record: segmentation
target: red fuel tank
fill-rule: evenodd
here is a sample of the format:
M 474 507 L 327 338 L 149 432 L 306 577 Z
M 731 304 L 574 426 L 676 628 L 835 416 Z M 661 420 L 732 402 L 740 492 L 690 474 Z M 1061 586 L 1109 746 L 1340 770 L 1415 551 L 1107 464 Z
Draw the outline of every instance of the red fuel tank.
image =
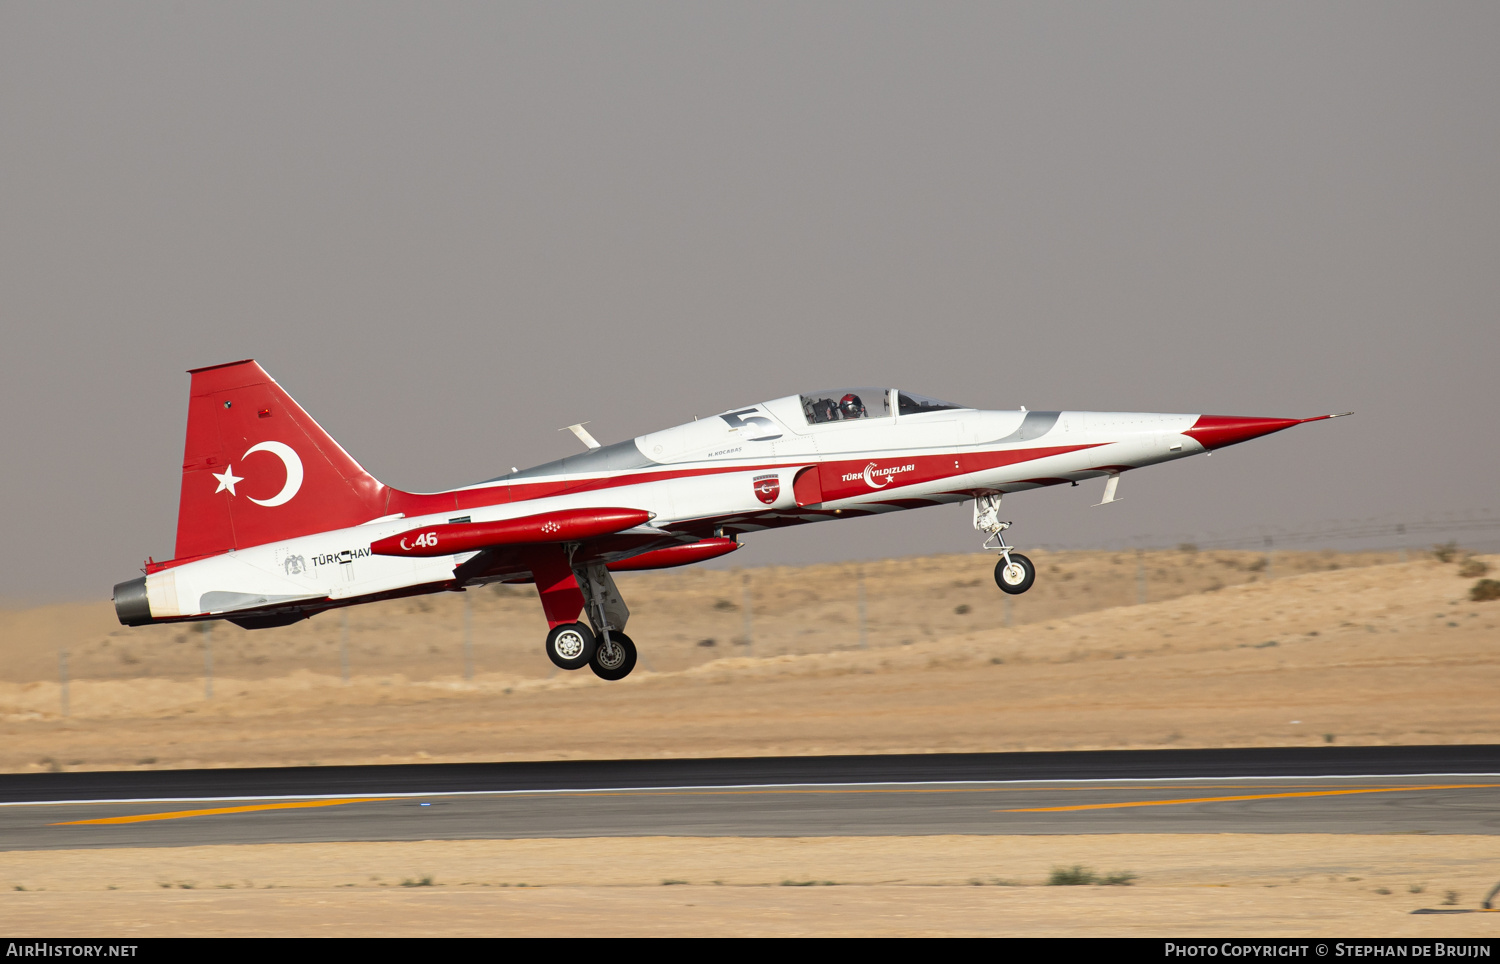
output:
M 721 556 L 740 548 L 740 544 L 729 538 L 713 538 L 690 544 L 673 546 L 652 551 L 608 564 L 609 571 L 630 571 L 660 569 L 692 564 Z
M 373 542 L 371 552 L 378 555 L 431 557 L 473 551 L 494 546 L 567 542 L 585 540 L 631 528 L 648 522 L 653 515 L 643 510 L 623 508 L 592 508 L 559 511 L 493 522 L 440 524 L 417 528 Z

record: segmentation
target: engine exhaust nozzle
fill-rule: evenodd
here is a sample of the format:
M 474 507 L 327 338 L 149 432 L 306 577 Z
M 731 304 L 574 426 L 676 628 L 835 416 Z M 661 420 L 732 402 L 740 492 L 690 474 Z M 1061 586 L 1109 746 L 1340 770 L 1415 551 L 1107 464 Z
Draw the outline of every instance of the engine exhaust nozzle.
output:
M 148 625 L 152 621 L 145 576 L 114 585 L 113 600 L 119 622 L 126 626 Z

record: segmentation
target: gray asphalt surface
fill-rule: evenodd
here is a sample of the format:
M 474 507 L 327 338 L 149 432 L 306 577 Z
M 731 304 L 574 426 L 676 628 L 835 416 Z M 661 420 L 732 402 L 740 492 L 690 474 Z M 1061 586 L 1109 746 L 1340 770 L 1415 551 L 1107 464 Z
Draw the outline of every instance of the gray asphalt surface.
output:
M 846 784 L 438 793 L 344 802 L 308 798 L 29 803 L 0 806 L 0 850 L 203 845 L 208 844 L 647 835 L 759 836 L 1136 833 L 1500 833 L 1500 775 L 1457 774 L 1390 777 L 1306 777 L 1288 778 Z M 148 815 L 180 814 L 141 822 L 74 824 L 68 822 Z M 272 805 L 275 809 L 185 814 Z
M 1500 774 L 1500 745 L 1443 745 L 1274 747 L 852 755 L 826 756 L 537 761 L 525 762 L 48 772 L 0 774 L 0 803 L 142 799 L 220 799 L 269 796 L 443 794 L 488 791 L 818 785 L 1054 782 L 1084 780 L 1133 780 L 1448 774 Z

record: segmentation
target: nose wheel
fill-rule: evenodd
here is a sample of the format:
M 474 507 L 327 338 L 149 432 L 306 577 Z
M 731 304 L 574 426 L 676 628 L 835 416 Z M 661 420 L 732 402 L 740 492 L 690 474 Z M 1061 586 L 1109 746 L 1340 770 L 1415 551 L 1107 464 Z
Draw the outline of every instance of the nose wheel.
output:
M 1036 576 L 1035 566 L 1028 557 L 1014 551 L 1005 541 L 1003 532 L 1011 526 L 1011 522 L 999 520 L 998 516 L 1002 495 L 998 493 L 976 494 L 974 505 L 974 524 L 976 529 L 987 534 L 982 548 L 1000 552 L 1001 556 L 995 568 L 994 576 L 997 585 L 1003 592 L 1013 595 L 1024 593 L 1032 587 Z
M 1029 558 L 1017 552 L 1007 552 L 1005 556 L 998 560 L 994 572 L 994 577 L 998 587 L 1007 594 L 1017 595 L 1026 592 L 1034 583 L 1036 574 L 1035 567 Z
M 613 681 L 625 678 L 635 667 L 637 660 L 636 646 L 630 638 L 622 632 L 610 630 L 607 635 L 607 640 L 599 642 L 589 663 L 591 670 L 600 678 Z

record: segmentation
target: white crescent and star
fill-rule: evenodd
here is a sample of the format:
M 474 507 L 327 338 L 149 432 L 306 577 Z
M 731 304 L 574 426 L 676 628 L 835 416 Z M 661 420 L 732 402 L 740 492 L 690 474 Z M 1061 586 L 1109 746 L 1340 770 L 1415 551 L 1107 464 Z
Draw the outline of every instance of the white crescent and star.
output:
M 870 462 L 866 467 L 863 473 L 864 479 L 871 488 L 882 488 L 889 484 L 891 480 L 889 476 L 885 477 L 883 481 L 877 484 L 872 476 L 872 472 L 876 467 L 876 463 Z
M 234 487 L 236 483 L 243 480 L 243 477 L 235 477 L 232 470 L 232 465 L 228 465 L 224 473 L 220 474 L 214 473 L 213 476 L 217 479 L 219 484 L 215 491 L 216 494 L 227 490 L 232 496 L 236 494 Z
M 298 493 L 304 478 L 304 469 L 300 458 L 290 446 L 278 441 L 265 441 L 252 446 L 242 455 L 242 460 L 251 454 L 263 451 L 277 456 L 282 462 L 286 471 L 286 479 L 281 491 L 270 499 L 262 500 L 247 496 L 250 501 L 265 507 L 275 507 L 286 503 Z M 226 491 L 232 496 L 236 495 L 235 485 L 245 477 L 234 476 L 232 465 L 228 465 L 224 474 L 212 473 L 218 484 L 215 493 Z

